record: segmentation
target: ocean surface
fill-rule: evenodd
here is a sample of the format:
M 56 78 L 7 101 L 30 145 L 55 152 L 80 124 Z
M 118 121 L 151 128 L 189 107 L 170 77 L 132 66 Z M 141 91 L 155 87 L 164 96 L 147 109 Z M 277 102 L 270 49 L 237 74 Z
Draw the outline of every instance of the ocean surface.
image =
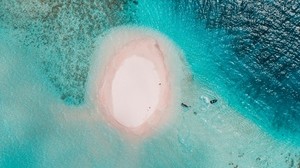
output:
M 223 1 L 213 0 L 119 0 L 61 1 L 29 0 L 25 1 L 11 0 L 0 0 L 0 167 L 156 167 L 245 168 L 251 167 L 266 168 L 300 168 L 300 7 L 300 1 L 268 0 L 227 0 Z M 102 123 L 96 123 L 78 118 L 87 104 L 85 97 L 90 66 L 97 39 L 101 38 L 109 29 L 124 25 L 131 25 L 150 28 L 164 34 L 182 50 L 187 67 L 192 73 L 192 87 L 186 89 L 182 101 L 192 108 L 183 110 L 173 125 L 169 125 L 162 131 L 138 145 L 127 144 L 117 131 Z M 69 121 L 65 117 L 73 113 L 76 119 Z M 218 99 L 214 105 L 205 100 Z

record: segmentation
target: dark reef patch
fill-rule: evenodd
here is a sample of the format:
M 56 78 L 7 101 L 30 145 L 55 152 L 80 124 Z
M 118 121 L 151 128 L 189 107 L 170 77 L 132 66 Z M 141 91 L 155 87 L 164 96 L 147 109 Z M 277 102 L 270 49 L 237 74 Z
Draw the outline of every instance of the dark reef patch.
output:
M 257 118 L 266 118 L 270 121 L 270 125 L 277 130 L 287 130 L 292 134 L 296 133 L 300 136 L 300 51 L 300 1 L 288 0 L 275 0 L 271 1 L 263 0 L 227 0 L 223 1 L 213 0 L 201 0 L 195 2 L 194 7 L 197 13 L 198 19 L 205 20 L 207 29 L 225 29 L 229 35 L 233 40 L 230 45 L 235 54 L 231 56 L 224 57 L 222 62 L 231 62 L 231 64 L 222 64 L 221 70 L 224 71 L 224 76 L 230 80 L 227 87 L 244 92 L 240 99 L 246 100 L 258 110 L 250 116 L 261 116 Z
M 26 1 L 8 0 L 2 0 L 0 3 L 0 28 L 5 28 L 14 29 L 20 32 L 17 37 L 25 45 L 40 51 L 37 59 L 42 69 L 46 74 L 51 84 L 54 85 L 61 99 L 68 104 L 74 105 L 78 105 L 84 102 L 85 85 L 89 68 L 89 59 L 92 54 L 95 40 L 101 33 L 111 27 L 128 23 L 132 18 L 134 11 L 134 1 L 120 0 L 87 0 L 83 1 L 59 0 L 50 1 L 42 0 L 30 0 Z

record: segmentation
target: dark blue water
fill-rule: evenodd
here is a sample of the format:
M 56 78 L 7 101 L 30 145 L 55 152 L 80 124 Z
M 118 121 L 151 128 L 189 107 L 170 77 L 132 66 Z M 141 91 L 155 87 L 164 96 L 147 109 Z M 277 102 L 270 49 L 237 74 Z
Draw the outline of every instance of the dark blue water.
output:
M 206 22 L 206 26 L 210 29 L 222 29 L 226 30 L 228 36 L 233 37 L 231 42 L 225 41 L 224 45 L 228 45 L 233 54 L 225 54 L 229 52 L 224 49 L 222 56 L 217 57 L 216 61 L 218 65 L 220 82 L 226 85 L 226 90 L 231 90 L 236 96 L 225 94 L 229 102 L 241 111 L 245 112 L 245 115 L 249 116 L 278 137 L 284 137 L 288 136 L 293 141 L 299 142 L 300 120 L 300 52 L 298 48 L 300 47 L 300 33 L 299 29 L 300 19 L 300 5 L 299 1 L 279 1 L 224 1 L 219 3 L 209 2 L 206 3 L 203 18 Z M 199 3 L 200 6 L 204 4 Z

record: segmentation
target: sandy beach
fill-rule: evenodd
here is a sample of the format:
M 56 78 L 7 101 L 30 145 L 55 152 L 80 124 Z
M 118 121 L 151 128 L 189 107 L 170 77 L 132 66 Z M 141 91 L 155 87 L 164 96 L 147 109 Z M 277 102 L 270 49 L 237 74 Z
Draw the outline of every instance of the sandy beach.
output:
M 100 90 L 100 100 L 102 106 L 106 109 L 105 113 L 109 116 L 109 121 L 116 124 L 119 128 L 124 129 L 124 128 L 141 132 L 145 132 L 145 129 L 149 129 L 154 122 L 157 122 L 167 106 L 169 105 L 170 97 L 170 82 L 168 79 L 168 72 L 164 63 L 163 55 L 156 41 L 151 38 L 143 38 L 131 42 L 124 46 L 114 57 L 110 64 L 108 64 L 103 80 L 102 86 Z M 152 122 L 147 122 L 151 119 L 152 117 Z
M 180 52 L 170 41 L 156 33 L 148 30 L 136 29 L 127 29 L 123 28 L 110 33 L 101 41 L 100 48 L 97 54 L 101 54 L 96 62 L 96 68 L 92 74 L 92 79 L 96 83 L 90 87 L 92 97 L 105 121 L 125 134 L 137 136 L 149 135 L 160 126 L 168 122 L 175 116 L 174 105 L 178 97 L 179 93 L 174 86 L 179 86 L 177 78 L 183 75 L 177 74 L 171 74 L 168 72 L 175 72 L 174 67 L 181 67 Z

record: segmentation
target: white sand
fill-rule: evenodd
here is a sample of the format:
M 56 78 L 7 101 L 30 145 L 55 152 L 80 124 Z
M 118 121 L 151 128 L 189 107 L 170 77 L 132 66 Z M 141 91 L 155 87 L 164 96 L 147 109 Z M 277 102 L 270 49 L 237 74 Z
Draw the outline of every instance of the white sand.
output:
M 124 45 L 121 49 L 116 51 L 116 53 L 112 58 L 109 64 L 106 65 L 106 70 L 103 76 L 103 83 L 100 92 L 102 106 L 106 108 L 106 113 L 110 115 L 110 120 L 116 121 L 120 128 L 139 129 L 145 130 L 150 127 L 147 122 L 151 116 L 159 120 L 160 116 L 169 104 L 170 100 L 170 86 L 168 78 L 168 72 L 164 62 L 163 55 L 159 46 L 155 39 L 148 37 L 142 37 L 139 39 L 130 41 Z
M 181 78 L 184 71 L 184 66 L 182 56 L 180 50 L 173 45 L 166 37 L 156 32 L 146 29 L 130 27 L 132 28 L 123 27 L 115 29 L 107 34 L 101 41 L 99 45 L 100 47 L 96 54 L 97 58 L 94 63 L 89 80 L 89 97 L 98 108 L 99 113 L 105 122 L 119 130 L 127 136 L 140 138 L 151 134 L 161 126 L 170 123 L 180 109 L 174 111 L 174 104 L 178 104 L 179 99 Z
M 123 125 L 127 127 L 137 127 L 144 123 L 156 109 L 160 98 L 160 81 L 158 73 L 155 69 L 155 65 L 150 61 L 139 56 L 132 56 L 127 58 L 119 68 L 116 73 L 112 83 L 112 95 L 113 115 L 116 120 Z

